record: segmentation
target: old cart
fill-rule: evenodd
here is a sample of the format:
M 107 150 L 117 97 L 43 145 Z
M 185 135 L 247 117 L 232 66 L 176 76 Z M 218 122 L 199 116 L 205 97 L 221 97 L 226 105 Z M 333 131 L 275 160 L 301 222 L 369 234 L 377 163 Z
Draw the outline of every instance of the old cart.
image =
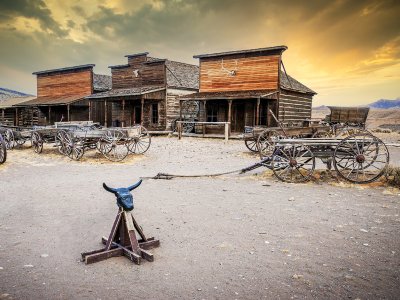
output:
M 2 164 L 6 161 L 7 157 L 7 149 L 6 144 L 2 135 L 0 133 L 0 164 Z
M 369 109 L 368 107 L 334 107 L 329 107 L 331 113 L 325 117 L 325 119 L 320 121 L 316 124 L 310 120 L 303 121 L 303 126 L 294 126 L 286 127 L 277 121 L 280 126 L 273 128 L 263 128 L 265 129 L 255 128 L 253 131 L 253 137 L 245 141 L 247 146 L 254 149 L 251 151 L 259 152 L 261 158 L 269 156 L 274 148 L 272 140 L 282 138 L 307 138 L 346 137 L 354 133 L 365 130 L 365 123 L 368 115 Z
M 142 125 L 125 128 L 102 128 L 84 127 L 73 130 L 60 130 L 58 133 L 59 144 L 58 145 L 60 153 L 68 156 L 72 159 L 77 160 L 81 159 L 86 150 L 96 149 L 110 161 L 122 161 L 130 153 L 134 153 L 138 154 L 146 152 L 149 148 L 151 143 L 151 138 L 147 130 Z
M 342 138 L 316 138 L 300 139 L 296 138 L 292 139 L 275 139 L 274 149 L 269 161 L 269 166 L 273 171 L 276 177 L 281 180 L 287 182 L 303 182 L 310 179 L 315 169 L 316 158 L 320 158 L 330 169 L 332 163 L 338 175 L 348 181 L 355 183 L 368 183 L 377 180 L 383 173 L 389 162 L 389 153 L 385 144 L 379 139 L 368 132 L 364 131 Z
M 23 145 L 25 142 L 31 139 L 31 129 L 33 128 L 10 126 L 0 125 L 0 132 L 3 136 L 4 141 L 6 145 L 7 149 L 11 150 L 15 147 Z

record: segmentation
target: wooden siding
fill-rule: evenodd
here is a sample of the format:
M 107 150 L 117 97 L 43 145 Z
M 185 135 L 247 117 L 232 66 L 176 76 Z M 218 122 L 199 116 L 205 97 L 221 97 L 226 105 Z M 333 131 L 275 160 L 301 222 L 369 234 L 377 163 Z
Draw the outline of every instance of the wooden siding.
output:
M 279 120 L 285 123 L 291 122 L 295 123 L 303 121 L 303 120 L 311 118 L 312 102 L 312 95 L 305 94 L 291 91 L 281 90 L 280 96 L 279 107 Z
M 224 57 L 223 66 L 222 65 L 222 57 L 214 58 L 206 58 L 200 59 L 200 92 L 231 91 L 258 90 L 267 89 L 276 90 L 278 87 L 278 74 L 280 58 L 280 55 L 260 56 L 254 56 L 238 55 L 236 56 Z M 232 76 L 222 68 L 229 70 L 236 70 L 236 75 Z
M 126 67 L 118 68 L 114 68 L 111 70 L 112 74 L 112 89 L 120 89 L 136 87 L 158 85 L 156 86 L 166 85 L 166 75 L 165 64 L 164 62 L 160 62 L 148 64 L 142 63 L 135 61 L 135 63 Z M 138 78 L 134 74 L 134 70 L 138 70 Z
M 80 70 L 76 71 L 66 72 L 61 72 L 39 75 L 37 75 L 37 97 L 44 97 L 65 98 L 73 96 L 81 96 L 83 97 L 92 94 L 93 90 L 93 74 L 92 70 Z

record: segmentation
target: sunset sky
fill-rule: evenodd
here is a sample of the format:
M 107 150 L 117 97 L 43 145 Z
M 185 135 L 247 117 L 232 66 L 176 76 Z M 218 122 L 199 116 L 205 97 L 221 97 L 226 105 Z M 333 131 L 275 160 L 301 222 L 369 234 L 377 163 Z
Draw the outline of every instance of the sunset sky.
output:
M 47 0 L 0 0 L 0 87 L 36 94 L 36 78 L 32 72 L 41 70 L 92 63 L 96 64 L 95 73 L 110 74 L 109 65 L 127 63 L 123 55 L 147 51 L 152 56 L 199 64 L 192 56 L 198 54 L 281 45 L 288 45 L 288 50 L 283 53 L 283 60 L 288 73 L 318 93 L 314 101 L 315 106 L 324 104 L 351 105 L 367 104 L 381 98 L 394 99 L 400 96 L 400 1 L 359 1 L 355 0 L 327 1 L 304 1 L 212 0 L 71 0 L 67 1 Z

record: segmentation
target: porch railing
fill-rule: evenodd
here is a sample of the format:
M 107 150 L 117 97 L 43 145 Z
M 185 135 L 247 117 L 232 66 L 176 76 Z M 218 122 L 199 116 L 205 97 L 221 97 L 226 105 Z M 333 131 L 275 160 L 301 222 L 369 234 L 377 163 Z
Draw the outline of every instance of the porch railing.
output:
M 226 142 L 229 138 L 230 132 L 229 128 L 231 123 L 229 122 L 209 122 L 189 121 L 177 121 L 177 127 L 178 135 L 178 139 L 180 139 L 182 138 L 183 130 L 183 124 L 194 124 L 194 126 L 198 125 L 202 125 L 203 131 L 202 129 L 203 134 L 203 138 L 205 134 L 205 129 L 206 125 L 224 125 L 224 137 Z

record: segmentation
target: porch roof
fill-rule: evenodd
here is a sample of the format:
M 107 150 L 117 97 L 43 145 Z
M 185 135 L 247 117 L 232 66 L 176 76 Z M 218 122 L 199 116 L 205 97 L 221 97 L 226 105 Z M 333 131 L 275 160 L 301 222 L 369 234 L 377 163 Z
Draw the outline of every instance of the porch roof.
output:
M 247 99 L 251 98 L 252 99 L 265 98 L 276 99 L 277 90 L 250 90 L 248 91 L 237 91 L 215 92 L 200 92 L 182 96 L 181 95 L 180 100 L 203 100 L 224 99 Z
M 5 100 L 0 102 L 0 109 L 4 109 L 13 107 L 14 106 L 19 104 L 23 104 L 23 103 L 31 100 L 35 98 L 35 96 L 30 96 L 32 97 L 17 97 L 9 98 Z
M 104 92 L 93 94 L 84 98 L 88 99 L 99 99 L 106 98 L 119 97 L 138 96 L 154 92 L 165 90 L 165 86 L 146 86 L 142 87 L 139 87 L 123 89 L 114 89 Z
M 19 106 L 23 107 L 28 106 L 45 106 L 62 105 L 66 105 L 83 100 L 85 98 L 81 95 L 76 95 L 78 96 L 74 96 L 46 97 L 38 97 L 29 101 L 14 105 L 12 105 L 16 107 Z

